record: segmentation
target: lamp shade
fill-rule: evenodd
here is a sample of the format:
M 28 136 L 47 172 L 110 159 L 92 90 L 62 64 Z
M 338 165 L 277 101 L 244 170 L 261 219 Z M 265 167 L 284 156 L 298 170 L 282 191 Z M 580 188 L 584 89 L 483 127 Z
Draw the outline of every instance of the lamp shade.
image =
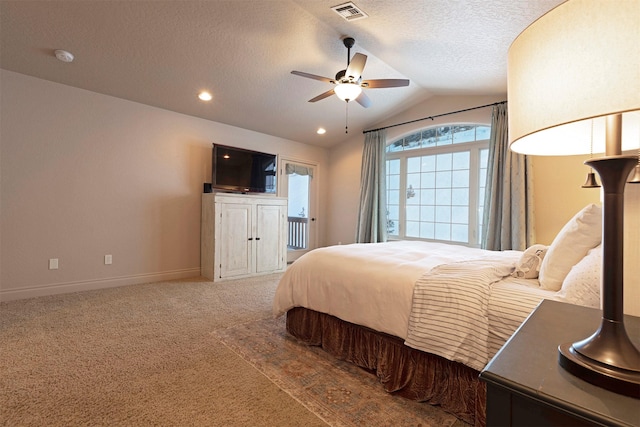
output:
M 525 154 L 554 155 L 587 154 L 591 148 L 591 120 L 594 119 L 593 152 L 605 152 L 605 116 L 622 113 L 622 150 L 637 149 L 640 139 L 640 0 L 570 0 L 555 8 L 529 26 L 511 45 L 508 55 L 508 80 L 509 138 L 511 150 Z
M 356 83 L 352 83 L 347 82 L 347 83 L 338 83 L 334 89 L 335 94 L 343 101 L 356 99 L 360 94 L 362 92 L 362 88 Z

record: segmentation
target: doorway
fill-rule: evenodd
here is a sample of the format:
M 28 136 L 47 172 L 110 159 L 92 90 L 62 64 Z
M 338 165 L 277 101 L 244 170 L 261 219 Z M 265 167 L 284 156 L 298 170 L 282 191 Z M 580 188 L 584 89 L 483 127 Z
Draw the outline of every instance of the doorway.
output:
M 280 163 L 281 178 L 280 183 L 280 196 L 288 198 L 288 230 L 287 253 L 287 262 L 291 263 L 308 251 L 316 248 L 316 227 L 315 204 L 316 199 L 317 165 L 283 158 Z

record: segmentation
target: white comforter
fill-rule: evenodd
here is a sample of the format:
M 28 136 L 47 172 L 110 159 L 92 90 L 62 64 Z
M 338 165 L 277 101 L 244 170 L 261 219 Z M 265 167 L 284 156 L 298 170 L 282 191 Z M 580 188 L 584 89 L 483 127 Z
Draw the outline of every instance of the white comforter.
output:
M 406 339 L 414 285 L 424 273 L 441 264 L 495 256 L 495 252 L 454 245 L 413 241 L 399 241 L 386 243 L 341 245 L 317 249 L 302 256 L 288 268 L 280 282 L 275 295 L 273 309 L 275 315 L 280 316 L 291 308 L 298 306 L 333 315 L 343 320 Z

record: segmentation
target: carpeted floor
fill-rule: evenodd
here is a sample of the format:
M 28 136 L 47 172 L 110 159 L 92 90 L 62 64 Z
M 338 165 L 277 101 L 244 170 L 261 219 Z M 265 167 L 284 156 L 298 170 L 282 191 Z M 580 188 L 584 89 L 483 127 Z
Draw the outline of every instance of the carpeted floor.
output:
M 241 280 L 215 283 L 194 279 L 115 288 L 0 303 L 0 425 L 11 426 L 275 426 L 410 425 L 419 426 L 464 425 L 450 415 L 426 405 L 400 400 L 383 392 L 373 375 L 334 360 L 317 349 L 303 347 L 285 335 L 282 320 L 271 317 L 271 302 L 280 274 Z

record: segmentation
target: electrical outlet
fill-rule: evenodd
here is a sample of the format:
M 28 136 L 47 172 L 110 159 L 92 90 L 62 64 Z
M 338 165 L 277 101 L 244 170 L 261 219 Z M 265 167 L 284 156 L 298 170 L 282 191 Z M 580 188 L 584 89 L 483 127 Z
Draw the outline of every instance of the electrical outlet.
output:
M 54 259 L 49 259 L 49 270 L 57 270 L 58 268 L 58 259 L 56 258 L 52 258 Z
M 107 265 L 111 265 L 112 263 L 112 255 L 110 254 L 108 254 L 104 256 L 104 264 Z

